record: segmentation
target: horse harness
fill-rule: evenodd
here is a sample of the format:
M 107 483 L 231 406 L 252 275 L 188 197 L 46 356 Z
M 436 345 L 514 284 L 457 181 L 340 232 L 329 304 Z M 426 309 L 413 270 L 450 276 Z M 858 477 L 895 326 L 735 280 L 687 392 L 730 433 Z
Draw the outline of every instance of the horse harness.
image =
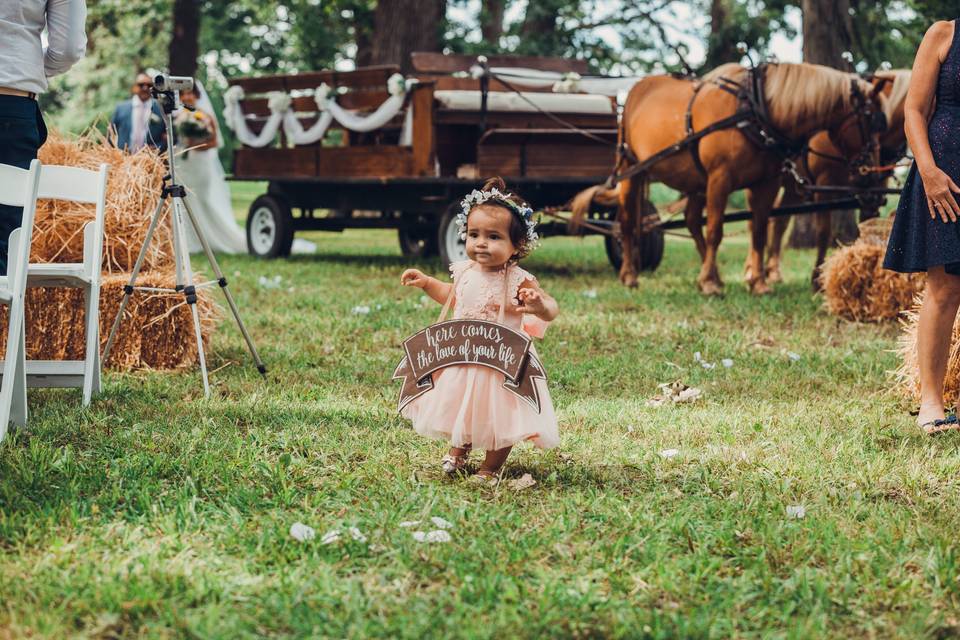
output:
M 764 95 L 764 76 L 768 62 L 747 70 L 749 80 L 744 84 L 723 76 L 707 81 L 737 98 L 737 109 L 732 115 L 717 121 L 698 131 L 693 130 L 692 113 L 695 100 L 707 82 L 695 82 L 693 94 L 688 103 L 685 115 L 685 138 L 640 162 L 629 148 L 622 122 L 618 161 L 608 182 L 614 185 L 623 180 L 646 171 L 657 163 L 687 149 L 699 173 L 706 179 L 707 172 L 700 158 L 699 145 L 701 139 L 717 131 L 733 128 L 738 129 L 758 148 L 775 153 L 781 157 L 785 171 L 790 172 L 802 187 L 807 183 L 798 173 L 795 159 L 799 156 L 805 165 L 809 146 L 806 140 L 798 143 L 780 132 L 770 120 Z M 875 111 L 872 100 L 867 99 L 855 81 L 851 81 L 851 93 L 856 103 L 855 112 L 862 139 L 868 141 L 852 163 L 858 166 L 868 166 L 877 144 L 876 136 L 869 135 L 877 130 L 877 116 L 883 117 L 882 112 Z M 627 163 L 631 165 L 621 172 L 621 167 Z

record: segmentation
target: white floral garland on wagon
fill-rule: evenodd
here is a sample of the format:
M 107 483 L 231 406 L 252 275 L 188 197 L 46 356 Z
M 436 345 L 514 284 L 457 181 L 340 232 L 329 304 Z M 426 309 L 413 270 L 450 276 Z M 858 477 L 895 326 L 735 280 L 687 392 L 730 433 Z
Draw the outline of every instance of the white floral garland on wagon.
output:
M 247 126 L 247 116 L 243 113 L 240 103 L 246 95 L 241 86 L 233 85 L 224 94 L 224 121 L 241 143 L 249 147 L 260 148 L 271 145 L 281 126 L 288 140 L 295 145 L 309 145 L 321 140 L 333 121 L 352 131 L 365 132 L 379 129 L 392 120 L 403 108 L 407 95 L 417 80 L 405 78 L 398 73 L 391 76 L 387 82 L 389 97 L 372 113 L 366 116 L 359 116 L 336 103 L 337 91 L 324 82 L 315 89 L 313 95 L 319 114 L 317 121 L 305 131 L 293 109 L 291 95 L 277 91 L 268 93 L 268 107 L 271 113 L 259 134 L 254 134 Z M 410 146 L 412 138 L 412 109 L 407 109 L 400 141 L 400 146 Z

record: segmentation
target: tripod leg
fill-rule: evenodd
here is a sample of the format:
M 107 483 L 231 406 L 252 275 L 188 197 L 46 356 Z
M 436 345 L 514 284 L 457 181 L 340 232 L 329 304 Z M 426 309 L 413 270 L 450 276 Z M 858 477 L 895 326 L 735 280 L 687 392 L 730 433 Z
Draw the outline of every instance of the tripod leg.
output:
M 173 200 L 174 240 L 175 254 L 179 268 L 178 278 L 184 278 L 178 284 L 182 283 L 185 298 L 191 310 L 198 350 L 198 358 L 201 371 L 205 397 L 209 398 L 210 394 L 209 381 L 202 336 L 195 286 L 182 216 L 182 210 L 186 208 L 186 203 L 180 196 L 174 196 Z
M 243 322 L 234 299 L 228 287 L 227 281 L 205 236 L 200 228 L 195 216 L 187 202 L 183 201 L 184 206 L 191 224 L 201 244 L 207 259 L 213 270 L 236 322 L 247 345 L 249 351 L 256 365 L 258 372 L 266 378 L 266 368 L 259 355 L 252 339 Z
M 110 352 L 125 310 L 141 269 L 147 252 L 157 226 L 161 217 L 166 200 L 165 196 L 161 196 L 146 233 L 143 244 L 137 258 L 128 284 L 124 289 L 124 295 L 114 321 L 105 347 L 102 356 L 102 362 L 106 363 L 109 358 Z

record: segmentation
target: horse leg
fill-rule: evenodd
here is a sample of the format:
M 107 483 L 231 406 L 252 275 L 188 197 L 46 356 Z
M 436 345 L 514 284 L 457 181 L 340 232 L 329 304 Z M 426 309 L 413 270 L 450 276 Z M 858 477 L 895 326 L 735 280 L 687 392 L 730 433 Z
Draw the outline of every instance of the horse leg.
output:
M 685 205 L 685 220 L 688 230 L 692 237 L 702 261 L 706 253 L 706 243 L 703 233 L 703 210 L 705 203 L 705 198 L 704 194 L 692 194 L 687 197 L 687 201 Z
M 817 251 L 816 262 L 811 277 L 811 282 L 814 292 L 819 292 L 823 288 L 820 279 L 822 267 L 831 237 L 832 225 L 832 213 L 829 211 L 815 213 L 815 232 Z
M 637 276 L 634 259 L 636 232 L 639 225 L 639 211 L 638 200 L 643 190 L 642 178 L 635 176 L 621 183 L 620 196 L 619 217 L 622 253 L 622 262 L 619 275 L 621 283 L 629 287 L 637 287 Z
M 750 277 L 746 280 L 752 294 L 763 295 L 772 291 L 766 281 L 763 259 L 767 240 L 769 215 L 780 186 L 779 178 L 761 183 L 747 191 L 747 202 L 752 214 L 751 245 L 748 260 L 750 267 Z
M 767 280 L 771 283 L 778 283 L 783 281 L 781 266 L 783 238 L 790 222 L 790 216 L 780 216 L 770 220 L 768 224 L 768 239 L 769 245 L 768 249 L 767 270 Z
M 705 201 L 707 210 L 707 229 L 705 249 L 702 259 L 702 265 L 698 280 L 698 285 L 701 292 L 706 295 L 718 295 L 722 293 L 723 283 L 720 277 L 717 265 L 717 252 L 723 236 L 723 225 L 726 206 L 730 191 L 730 180 L 725 176 L 712 176 L 708 181 Z

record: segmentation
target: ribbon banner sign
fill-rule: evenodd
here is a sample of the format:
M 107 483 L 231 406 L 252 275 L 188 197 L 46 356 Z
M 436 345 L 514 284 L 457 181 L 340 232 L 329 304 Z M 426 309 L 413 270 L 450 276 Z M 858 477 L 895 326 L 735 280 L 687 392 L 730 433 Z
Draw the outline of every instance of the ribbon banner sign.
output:
M 540 410 L 539 394 L 535 382 L 537 378 L 547 380 L 542 365 L 530 350 L 531 340 L 528 336 L 498 323 L 478 320 L 451 320 L 431 325 L 406 339 L 403 344 L 406 355 L 397 366 L 393 378 L 403 380 L 399 396 L 399 411 L 412 400 L 433 389 L 432 374 L 443 368 L 458 365 L 482 365 L 503 373 L 505 378 L 504 387 L 529 403 L 539 414 Z

